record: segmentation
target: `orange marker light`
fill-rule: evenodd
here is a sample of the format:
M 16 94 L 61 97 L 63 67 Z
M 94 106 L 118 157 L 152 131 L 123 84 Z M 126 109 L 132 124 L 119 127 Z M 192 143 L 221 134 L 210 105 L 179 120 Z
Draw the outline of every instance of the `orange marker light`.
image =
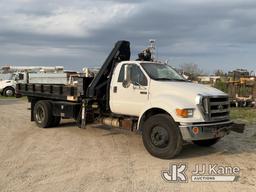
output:
M 177 116 L 184 117 L 188 117 L 188 110 L 184 109 L 176 109 L 176 112 Z
M 192 131 L 195 135 L 199 134 L 199 130 L 200 131 L 198 127 L 194 127 L 193 126 Z

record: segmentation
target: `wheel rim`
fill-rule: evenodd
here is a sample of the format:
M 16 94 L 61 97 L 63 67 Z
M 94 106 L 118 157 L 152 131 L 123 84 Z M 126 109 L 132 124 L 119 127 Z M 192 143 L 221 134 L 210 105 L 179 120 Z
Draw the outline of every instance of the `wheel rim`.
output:
M 42 107 L 38 107 L 37 111 L 36 112 L 36 119 L 38 123 L 42 123 L 42 121 L 43 121 L 45 117 L 45 113 L 43 108 Z
M 13 96 L 13 90 L 9 89 L 7 90 L 6 90 L 5 94 L 6 92 L 6 96 Z
M 169 142 L 169 137 L 168 132 L 165 128 L 160 126 L 157 126 L 153 128 L 151 134 L 151 140 L 153 145 L 159 148 L 163 148 L 167 146 Z

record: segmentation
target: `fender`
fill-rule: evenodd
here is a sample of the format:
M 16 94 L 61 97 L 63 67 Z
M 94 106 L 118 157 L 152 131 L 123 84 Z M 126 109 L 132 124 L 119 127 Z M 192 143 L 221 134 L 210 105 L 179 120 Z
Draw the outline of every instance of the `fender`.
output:
M 15 82 L 12 80 L 5 80 L 1 82 L 0 85 L 0 92 L 1 92 L 5 91 L 3 90 L 9 87 L 13 88 L 15 91 L 16 86 Z
M 146 113 L 151 110 L 155 110 L 163 113 L 164 112 L 170 115 L 175 121 L 176 122 L 200 122 L 204 121 L 202 116 L 199 111 L 195 108 L 195 104 L 190 101 L 190 102 L 174 95 L 162 95 L 151 99 L 150 103 L 144 107 L 139 116 L 138 124 L 137 126 L 137 130 L 141 130 L 141 126 L 142 120 Z M 179 108 L 191 108 L 195 109 L 194 112 L 194 116 L 190 118 L 182 118 L 176 115 L 176 109 Z

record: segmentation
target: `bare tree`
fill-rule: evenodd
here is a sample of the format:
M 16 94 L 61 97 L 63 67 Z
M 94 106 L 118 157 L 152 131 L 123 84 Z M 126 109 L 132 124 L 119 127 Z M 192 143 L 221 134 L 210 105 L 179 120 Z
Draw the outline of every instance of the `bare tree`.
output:
M 219 69 L 214 72 L 215 76 L 225 76 L 225 73 L 220 69 Z
M 197 64 L 193 63 L 187 63 L 180 65 L 180 67 L 181 71 L 187 75 L 188 75 L 190 80 L 196 80 L 197 78 L 197 76 L 202 75 L 204 74 L 203 70 L 199 68 L 199 66 Z

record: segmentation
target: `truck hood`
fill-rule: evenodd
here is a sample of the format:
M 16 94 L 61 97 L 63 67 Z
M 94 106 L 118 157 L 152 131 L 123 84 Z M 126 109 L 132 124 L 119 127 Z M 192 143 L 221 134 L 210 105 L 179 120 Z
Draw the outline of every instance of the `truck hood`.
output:
M 13 84 L 13 80 L 3 80 L 1 81 L 0 82 L 0 87 L 5 87 L 5 86 Z
M 0 83 L 11 83 L 13 81 L 11 80 L 0 80 Z
M 226 96 L 228 95 L 219 90 L 209 86 L 194 83 L 186 82 L 163 81 L 153 81 L 155 80 L 151 81 L 151 94 L 155 95 L 158 94 L 162 94 L 176 96 L 176 97 L 181 98 L 187 99 L 191 101 L 191 99 L 196 98 L 197 95 L 205 95 L 218 96 L 222 96 L 222 95 Z
M 1 79 L 0 84 L 4 84 L 11 83 L 14 81 L 12 80 L 2 80 Z

